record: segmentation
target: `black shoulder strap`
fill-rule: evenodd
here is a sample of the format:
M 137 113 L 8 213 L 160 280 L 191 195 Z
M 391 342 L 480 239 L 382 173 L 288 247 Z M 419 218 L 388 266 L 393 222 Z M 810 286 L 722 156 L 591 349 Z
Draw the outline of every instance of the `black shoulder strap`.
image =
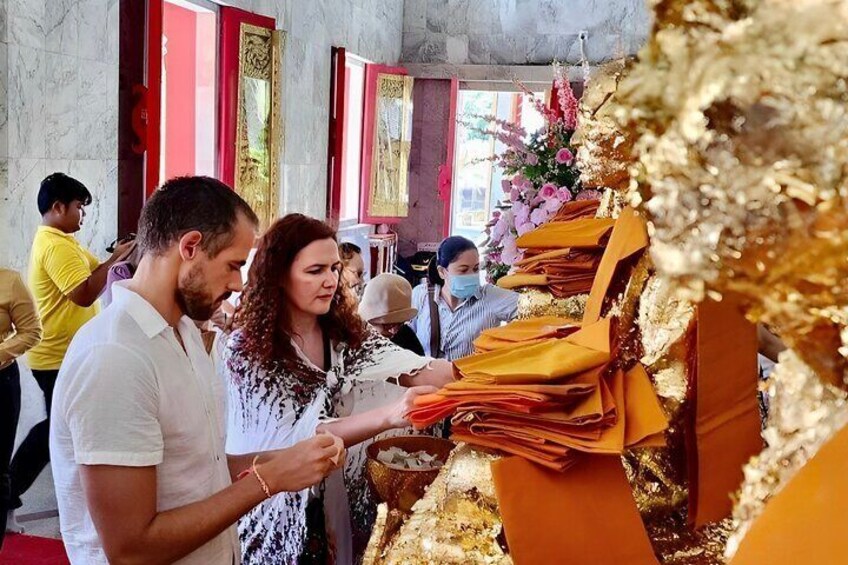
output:
M 428 283 L 428 289 L 427 287 L 430 318 L 430 355 L 435 358 L 440 358 L 440 347 L 441 343 L 440 332 L 440 320 L 438 307 L 435 300 L 435 285 Z

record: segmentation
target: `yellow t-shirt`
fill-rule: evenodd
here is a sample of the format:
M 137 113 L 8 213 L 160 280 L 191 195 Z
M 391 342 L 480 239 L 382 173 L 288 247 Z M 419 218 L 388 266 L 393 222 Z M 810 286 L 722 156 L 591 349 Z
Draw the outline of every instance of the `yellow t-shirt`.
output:
M 40 226 L 34 239 L 29 268 L 29 286 L 36 303 L 43 327 L 43 340 L 28 352 L 27 359 L 31 368 L 38 370 L 54 370 L 59 368 L 72 338 L 80 327 L 96 315 L 100 309 L 98 301 L 88 307 L 81 307 L 68 298 L 68 294 L 88 278 L 99 264 L 99 260 L 87 250 L 71 235 L 47 226 Z

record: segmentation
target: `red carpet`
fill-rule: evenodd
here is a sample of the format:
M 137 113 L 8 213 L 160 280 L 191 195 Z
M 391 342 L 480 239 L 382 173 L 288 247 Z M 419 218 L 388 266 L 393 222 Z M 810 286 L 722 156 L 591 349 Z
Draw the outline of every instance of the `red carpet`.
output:
M 0 565 L 65 565 L 69 563 L 61 540 L 25 535 L 7 534 L 4 541 L 2 550 L 0 550 Z

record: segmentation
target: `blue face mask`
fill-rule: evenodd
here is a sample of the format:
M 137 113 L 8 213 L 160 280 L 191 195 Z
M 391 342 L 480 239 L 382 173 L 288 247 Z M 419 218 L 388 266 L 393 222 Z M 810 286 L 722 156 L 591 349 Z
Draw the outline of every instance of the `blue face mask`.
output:
M 457 298 L 462 299 L 467 299 L 475 295 L 480 287 L 480 278 L 479 273 L 473 273 L 464 275 L 450 275 L 449 288 L 451 294 Z

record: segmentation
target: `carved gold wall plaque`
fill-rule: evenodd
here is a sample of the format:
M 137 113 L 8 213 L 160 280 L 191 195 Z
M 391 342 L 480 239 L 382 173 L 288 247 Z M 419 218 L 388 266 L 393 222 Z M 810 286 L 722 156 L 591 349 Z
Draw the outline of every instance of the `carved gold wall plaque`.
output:
M 280 112 L 282 52 L 285 41 L 285 33 L 242 23 L 240 29 L 237 120 L 236 143 L 235 190 L 253 208 L 260 220 L 262 229 L 267 228 L 277 216 L 279 185 L 278 165 L 283 139 L 283 133 Z
M 368 215 L 375 217 L 407 217 L 409 196 L 408 187 L 408 167 L 412 130 L 412 95 L 413 79 L 407 76 L 388 74 L 379 74 L 377 80 L 377 94 L 374 124 L 375 130 L 371 174 L 369 206 Z

